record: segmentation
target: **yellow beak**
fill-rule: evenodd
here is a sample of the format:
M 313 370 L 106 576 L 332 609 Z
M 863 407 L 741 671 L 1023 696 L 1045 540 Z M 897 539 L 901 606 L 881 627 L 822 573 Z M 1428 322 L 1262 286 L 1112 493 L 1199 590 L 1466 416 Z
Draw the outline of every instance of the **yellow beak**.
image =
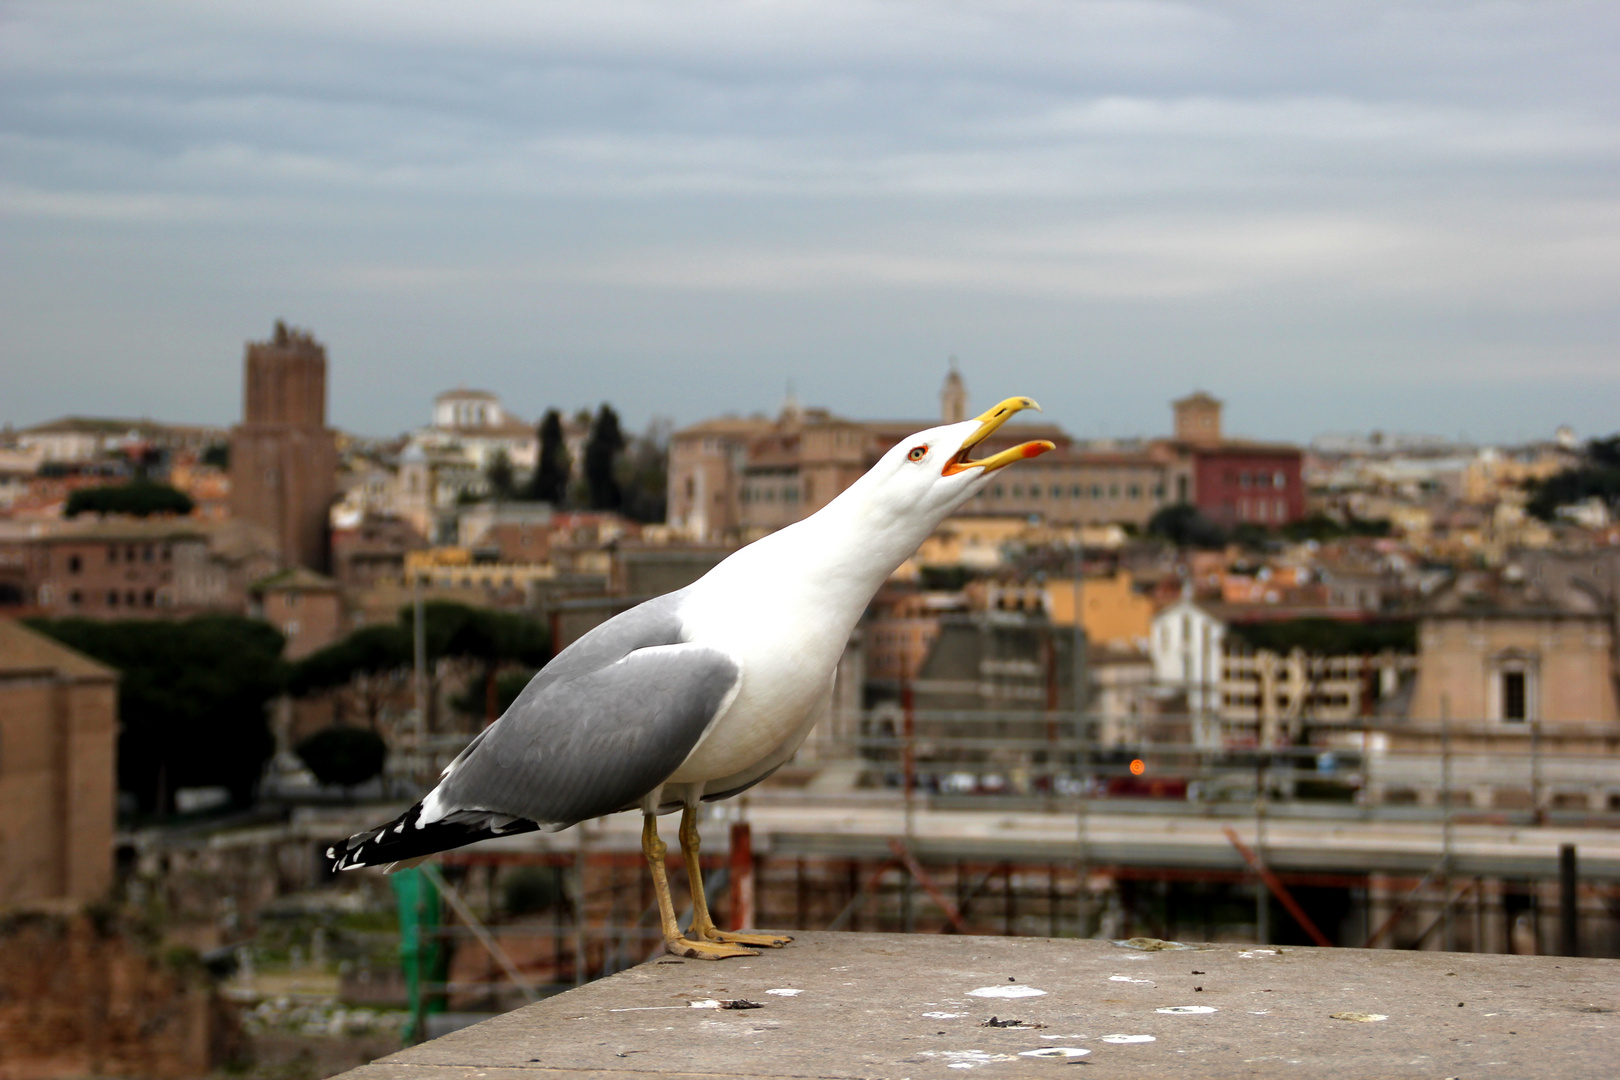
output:
M 1025 397 L 1014 397 L 1006 399 L 976 418 L 980 426 L 964 443 L 959 451 L 948 460 L 942 470 L 942 475 L 952 475 L 970 468 L 981 468 L 987 474 L 1018 461 L 1038 456 L 1056 448 L 1052 442 L 1043 440 L 1027 442 L 1000 452 L 982 460 L 970 460 L 968 456 L 971 450 L 1003 425 L 1017 412 L 1027 409 L 1041 410 L 1033 399 Z

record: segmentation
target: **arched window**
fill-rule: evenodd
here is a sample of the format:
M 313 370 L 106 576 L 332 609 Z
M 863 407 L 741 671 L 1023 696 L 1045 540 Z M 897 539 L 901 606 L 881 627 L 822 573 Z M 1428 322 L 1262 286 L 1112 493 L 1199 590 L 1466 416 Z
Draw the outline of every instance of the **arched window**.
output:
M 1537 655 L 1512 648 L 1490 658 L 1488 702 L 1490 719 L 1511 723 L 1522 723 L 1539 718 L 1539 664 Z

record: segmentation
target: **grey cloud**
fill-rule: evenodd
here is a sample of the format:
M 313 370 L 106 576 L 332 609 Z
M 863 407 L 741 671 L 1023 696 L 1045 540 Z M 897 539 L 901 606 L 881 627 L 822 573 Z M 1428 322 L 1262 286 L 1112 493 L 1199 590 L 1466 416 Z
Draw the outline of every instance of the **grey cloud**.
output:
M 998 357 L 1057 387 L 1038 395 L 1082 429 L 1097 386 L 1125 403 L 1104 414 L 1148 431 L 1163 427 L 1162 400 L 1194 383 L 1255 399 L 1267 435 L 1400 422 L 1378 410 L 1438 416 L 1413 390 L 1475 377 L 1513 424 L 1604 423 L 1591 388 L 1617 388 L 1600 359 L 1615 327 L 1620 242 L 1613 5 L 1433 2 L 1211 3 L 408 3 L 12 3 L 0 28 L 0 239 L 11 253 L 0 306 L 24 365 L 7 364 L 0 388 L 16 422 L 75 408 L 117 412 L 140 382 L 101 369 L 136 334 L 163 385 L 156 408 L 229 419 L 240 341 L 285 314 L 333 340 L 337 419 L 374 432 L 412 424 L 440 384 L 471 376 L 513 396 L 519 410 L 612 397 L 633 417 L 674 410 L 685 421 L 723 404 L 767 408 L 796 369 L 805 395 L 851 410 L 926 413 L 944 353 Z M 1440 412 L 1491 399 L 1451 393 Z M 1388 390 L 1345 392 L 1358 376 Z M 1114 377 L 1118 358 L 1146 387 Z

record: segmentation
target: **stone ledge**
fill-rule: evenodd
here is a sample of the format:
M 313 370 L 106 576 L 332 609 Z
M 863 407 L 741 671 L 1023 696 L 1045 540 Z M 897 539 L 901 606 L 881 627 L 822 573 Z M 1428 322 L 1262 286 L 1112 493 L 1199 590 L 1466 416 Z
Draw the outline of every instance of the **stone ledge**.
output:
M 1228 1076 L 1613 1077 L 1620 1052 L 1620 961 L 1347 949 L 1261 949 L 1224 943 L 1158 952 L 1078 940 L 810 932 L 779 952 L 717 963 L 663 958 L 344 1073 L 344 1080 L 528 1080 L 588 1074 L 608 1078 L 891 1077 L 1034 1074 L 1068 1063 L 1085 1065 L 1084 1074 L 1126 1077 Z M 739 999 L 762 1003 L 759 1009 L 725 1010 L 690 1003 Z M 991 1017 L 1024 1022 L 1022 1027 L 983 1027 Z M 1335 1019 L 1334 1013 L 1384 1016 L 1376 1020 Z M 984 988 L 1029 996 L 974 996 Z M 1152 1040 L 1106 1041 L 1110 1035 L 1147 1036 Z

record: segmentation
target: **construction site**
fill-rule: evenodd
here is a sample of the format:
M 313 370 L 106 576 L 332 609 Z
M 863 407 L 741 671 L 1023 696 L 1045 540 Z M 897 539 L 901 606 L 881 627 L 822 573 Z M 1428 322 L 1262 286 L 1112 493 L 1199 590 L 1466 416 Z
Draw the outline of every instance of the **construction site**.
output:
M 855 756 L 796 762 L 743 797 L 707 807 L 699 823 L 706 896 L 722 927 L 1250 943 L 1600 957 L 1620 957 L 1620 848 L 1611 782 L 1591 755 L 1547 752 L 1527 738 L 1517 750 L 1480 749 L 1465 722 L 1434 730 L 1438 751 L 1388 749 L 1375 727 L 1339 730 L 1334 746 L 1260 752 L 1153 743 L 1128 751 L 1075 737 L 1074 715 L 972 713 L 972 725 L 1000 724 L 999 736 L 947 734 L 968 716 L 910 711 L 891 732 L 889 710 L 859 716 Z M 321 854 L 331 842 L 395 815 L 404 804 L 299 806 L 280 820 L 236 828 L 143 833 L 125 840 L 125 884 L 179 925 L 190 921 L 231 972 L 226 989 L 245 1003 L 304 996 L 406 1011 L 405 1039 L 424 1038 L 641 963 L 664 948 L 635 812 L 597 819 L 560 832 L 520 834 L 449 852 L 415 871 L 327 875 Z M 692 914 L 681 858 L 672 852 L 667 867 L 683 922 Z M 1508 809 L 1474 803 L 1487 781 Z M 450 741 L 424 748 L 424 758 L 448 759 Z

